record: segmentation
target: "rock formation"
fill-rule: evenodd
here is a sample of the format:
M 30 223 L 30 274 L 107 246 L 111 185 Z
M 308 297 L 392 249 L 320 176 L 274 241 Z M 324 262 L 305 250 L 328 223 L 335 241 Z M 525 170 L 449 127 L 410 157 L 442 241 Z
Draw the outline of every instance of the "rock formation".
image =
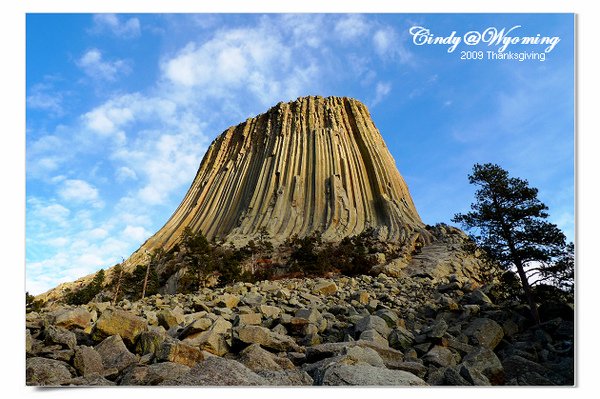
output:
M 357 100 L 337 97 L 305 97 L 289 103 L 279 103 L 268 111 L 226 130 L 212 143 L 202 161 L 196 176 L 184 199 L 166 224 L 137 251 L 139 255 L 160 247 L 169 249 L 178 241 L 184 228 L 189 226 L 193 231 L 201 231 L 209 239 L 222 239 L 240 245 L 257 236 L 261 229 L 266 229 L 276 244 L 295 234 L 301 237 L 316 231 L 322 232 L 324 240 L 335 241 L 360 233 L 370 227 L 377 229 L 381 236 L 388 240 L 403 241 L 416 229 L 421 229 L 423 225 L 413 203 L 408 189 L 366 107 Z

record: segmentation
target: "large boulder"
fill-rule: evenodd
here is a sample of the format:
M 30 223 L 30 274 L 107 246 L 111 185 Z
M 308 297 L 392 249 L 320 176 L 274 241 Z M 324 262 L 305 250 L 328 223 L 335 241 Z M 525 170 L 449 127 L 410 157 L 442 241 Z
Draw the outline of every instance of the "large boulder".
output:
M 27 385 L 40 386 L 58 386 L 67 382 L 71 379 L 72 375 L 68 365 L 61 361 L 37 357 L 26 359 L 26 381 Z
M 188 372 L 182 375 L 162 381 L 159 385 L 198 386 L 262 386 L 269 385 L 269 381 L 255 373 L 237 361 L 218 357 L 211 357 L 199 363 Z
M 167 335 L 162 328 L 153 328 L 149 330 L 142 332 L 138 337 L 135 348 L 135 353 L 140 354 L 138 355 L 156 354 L 163 343 L 167 339 Z
M 388 337 L 392 329 L 388 326 L 386 321 L 382 318 L 378 316 L 372 315 L 368 315 L 361 319 L 356 323 L 355 328 L 356 333 L 360 336 L 361 333 L 368 330 L 374 330 L 387 340 Z
M 241 298 L 241 302 L 249 306 L 258 306 L 266 302 L 266 300 L 264 296 L 258 293 L 253 292 L 249 292 Z
M 95 346 L 95 349 L 101 357 L 104 368 L 109 369 L 113 368 L 120 371 L 133 364 L 137 363 L 138 359 L 135 355 L 128 350 L 123 341 L 119 335 L 114 335 L 105 339 L 99 344 Z
M 78 327 L 84 329 L 91 323 L 93 317 L 92 313 L 85 308 L 81 306 L 74 308 L 62 308 L 58 310 L 51 313 L 50 314 L 51 323 L 56 326 L 63 327 L 69 329 L 73 327 Z
M 88 376 L 82 376 L 73 378 L 63 385 L 70 386 L 82 386 L 86 387 L 93 386 L 116 386 L 116 383 L 107 379 L 103 376 L 94 373 Z
M 388 338 L 389 344 L 392 348 L 399 350 L 404 350 L 408 349 L 413 345 L 415 338 L 413 334 L 404 327 L 398 326 L 392 330 Z
M 183 339 L 189 336 L 196 335 L 209 329 L 213 325 L 213 321 L 207 317 L 202 317 L 192 321 L 192 322 L 185 326 L 185 327 L 178 335 L 179 339 Z
M 264 348 L 279 352 L 296 351 L 300 351 L 300 348 L 292 338 L 286 335 L 276 333 L 266 328 L 259 326 L 246 325 L 234 328 L 234 332 L 233 337 L 234 341 L 243 345 L 258 344 Z
M 133 346 L 137 337 L 143 332 L 148 330 L 148 325 L 146 320 L 129 312 L 116 309 L 106 309 L 96 322 L 92 334 L 94 340 L 99 341 L 107 337 L 115 335 L 119 335 L 127 345 Z
M 204 359 L 202 351 L 197 348 L 176 340 L 165 340 L 157 353 L 157 359 L 160 361 L 166 361 L 181 364 L 190 367 L 192 367 Z
M 554 381 L 559 384 L 561 379 L 551 370 L 538 363 L 532 361 L 517 355 L 513 355 L 503 360 L 502 365 L 505 371 L 505 376 L 507 383 L 512 380 L 516 381 L 518 385 L 553 385 L 554 383 L 549 381 Z
M 500 342 L 504 336 L 504 330 L 498 323 L 493 320 L 485 318 L 478 318 L 471 322 L 464 331 L 464 335 L 468 336 L 472 344 L 482 346 L 493 350 Z
M 277 371 L 273 371 L 267 370 L 258 372 L 258 374 L 266 380 L 267 380 L 269 385 L 278 386 L 313 386 L 313 380 L 306 372 L 299 370 L 289 370 L 285 370 Z
M 184 322 L 184 317 L 182 312 L 169 309 L 161 309 L 156 315 L 158 324 L 168 330 L 179 325 Z
M 501 385 L 504 381 L 504 369 L 502 364 L 493 351 L 485 347 L 478 347 L 464 357 L 461 364 L 464 367 L 468 370 L 473 370 L 475 375 L 479 372 L 486 377 L 492 385 Z
M 337 292 L 338 288 L 335 282 L 328 280 L 323 280 L 325 281 L 320 281 L 315 284 L 313 288 L 313 293 L 319 295 L 331 295 Z
M 74 349 L 77 344 L 77 340 L 76 335 L 72 332 L 62 327 L 56 327 L 52 325 L 47 325 L 45 329 L 44 335 L 45 337 L 43 342 L 47 345 L 59 345 L 64 348 Z
M 442 367 L 455 366 L 457 362 L 455 354 L 449 349 L 441 346 L 436 345 L 428 351 L 422 358 L 425 362 L 433 365 L 438 367 Z
M 260 313 L 247 313 L 245 314 L 239 314 L 235 316 L 233 325 L 261 325 L 262 319 L 262 314 Z
M 368 341 L 373 343 L 376 345 L 383 347 L 388 347 L 389 345 L 388 340 L 379 334 L 376 330 L 372 329 L 368 330 L 366 330 L 362 332 L 358 338 L 363 341 Z
M 221 317 L 219 317 L 207 331 L 205 331 L 190 335 L 184 339 L 184 342 L 190 345 L 195 346 L 214 354 L 218 356 L 222 356 L 229 351 L 230 348 L 227 340 L 231 333 L 232 324 L 228 321 Z
M 220 307 L 225 307 L 231 309 L 235 308 L 238 304 L 239 304 L 240 300 L 239 296 L 227 293 L 223 293 L 225 294 L 219 296 L 215 300 L 216 305 Z
M 293 386 L 312 385 L 313 381 L 311 377 L 304 371 L 296 369 L 293 364 L 288 358 L 278 356 L 262 348 L 257 344 L 253 344 L 243 350 L 240 354 L 238 361 L 254 372 L 268 380 L 270 385 L 283 386 Z
M 427 386 L 426 382 L 413 374 L 402 370 L 391 370 L 362 363 L 351 365 L 340 363 L 332 365 L 326 369 L 320 379 L 316 381 L 317 385 L 340 386 Z
M 73 360 L 73 364 L 76 370 L 84 377 L 90 375 L 97 373 L 101 373 L 104 369 L 102 358 L 98 352 L 93 348 L 86 346 L 79 346 L 75 352 Z
M 140 366 L 132 368 L 126 372 L 121 380 L 120 385 L 127 385 L 150 386 L 158 385 L 166 380 L 172 380 L 189 372 L 190 367 L 182 364 L 170 362 L 164 362 L 162 363 L 158 363 L 147 366 Z
M 240 353 L 238 361 L 239 361 L 254 372 L 269 371 L 280 371 L 286 369 L 291 370 L 295 369 L 293 363 L 288 359 L 284 357 L 280 357 L 264 349 L 259 344 L 252 344 L 246 348 Z

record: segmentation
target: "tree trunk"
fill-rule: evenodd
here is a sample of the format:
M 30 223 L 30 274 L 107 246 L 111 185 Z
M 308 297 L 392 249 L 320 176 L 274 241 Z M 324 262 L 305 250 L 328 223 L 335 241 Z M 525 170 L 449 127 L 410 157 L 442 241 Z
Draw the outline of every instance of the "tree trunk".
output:
M 123 269 L 121 269 L 121 270 L 118 277 L 117 284 L 115 292 L 115 295 L 113 299 L 113 305 L 115 304 L 118 298 L 121 282 L 123 273 Z
M 146 291 L 150 268 L 151 266 L 151 262 L 148 262 L 148 264 L 144 280 L 142 294 L 141 299 L 144 299 Z
M 519 260 L 519 262 L 514 262 L 516 267 L 528 302 L 533 320 L 536 324 L 540 324 L 539 312 L 538 314 L 537 306 L 533 297 L 533 294 L 525 272 L 522 264 Z

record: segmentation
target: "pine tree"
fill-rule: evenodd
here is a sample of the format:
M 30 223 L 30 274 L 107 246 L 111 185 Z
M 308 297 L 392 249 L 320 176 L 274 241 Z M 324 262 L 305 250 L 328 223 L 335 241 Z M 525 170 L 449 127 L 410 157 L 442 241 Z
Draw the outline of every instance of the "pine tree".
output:
M 509 177 L 508 172 L 493 163 L 474 165 L 472 173 L 469 177 L 469 182 L 480 187 L 475 194 L 476 200 L 471 206 L 472 211 L 464 214 L 456 214 L 452 220 L 463 225 L 466 229 L 475 231 L 474 240 L 507 270 L 516 269 L 522 287 L 531 309 L 533 319 L 539 323 L 537 307 L 532 294 L 530 279 L 535 272 L 545 275 L 556 273 L 552 269 L 568 251 L 565 236 L 556 225 L 548 222 L 548 207 L 537 198 L 538 190 L 529 186 L 526 180 Z

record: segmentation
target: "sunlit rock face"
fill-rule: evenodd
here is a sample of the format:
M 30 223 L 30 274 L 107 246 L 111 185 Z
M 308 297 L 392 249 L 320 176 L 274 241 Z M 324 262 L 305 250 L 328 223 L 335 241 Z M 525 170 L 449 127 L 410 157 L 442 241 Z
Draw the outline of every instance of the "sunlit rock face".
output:
M 228 129 L 214 140 L 203 159 L 196 176 L 184 199 L 166 224 L 136 252 L 141 254 L 159 247 L 169 249 L 178 241 L 184 228 L 189 226 L 193 231 L 201 231 L 209 240 L 216 239 L 243 245 L 266 229 L 275 244 L 295 234 L 301 237 L 320 231 L 325 241 L 338 241 L 347 236 L 358 234 L 368 228 L 374 228 L 384 240 L 403 241 L 423 225 L 411 198 L 408 188 L 370 115 L 366 106 L 354 99 L 335 97 L 304 97 L 288 103 L 279 103 L 266 112 Z

